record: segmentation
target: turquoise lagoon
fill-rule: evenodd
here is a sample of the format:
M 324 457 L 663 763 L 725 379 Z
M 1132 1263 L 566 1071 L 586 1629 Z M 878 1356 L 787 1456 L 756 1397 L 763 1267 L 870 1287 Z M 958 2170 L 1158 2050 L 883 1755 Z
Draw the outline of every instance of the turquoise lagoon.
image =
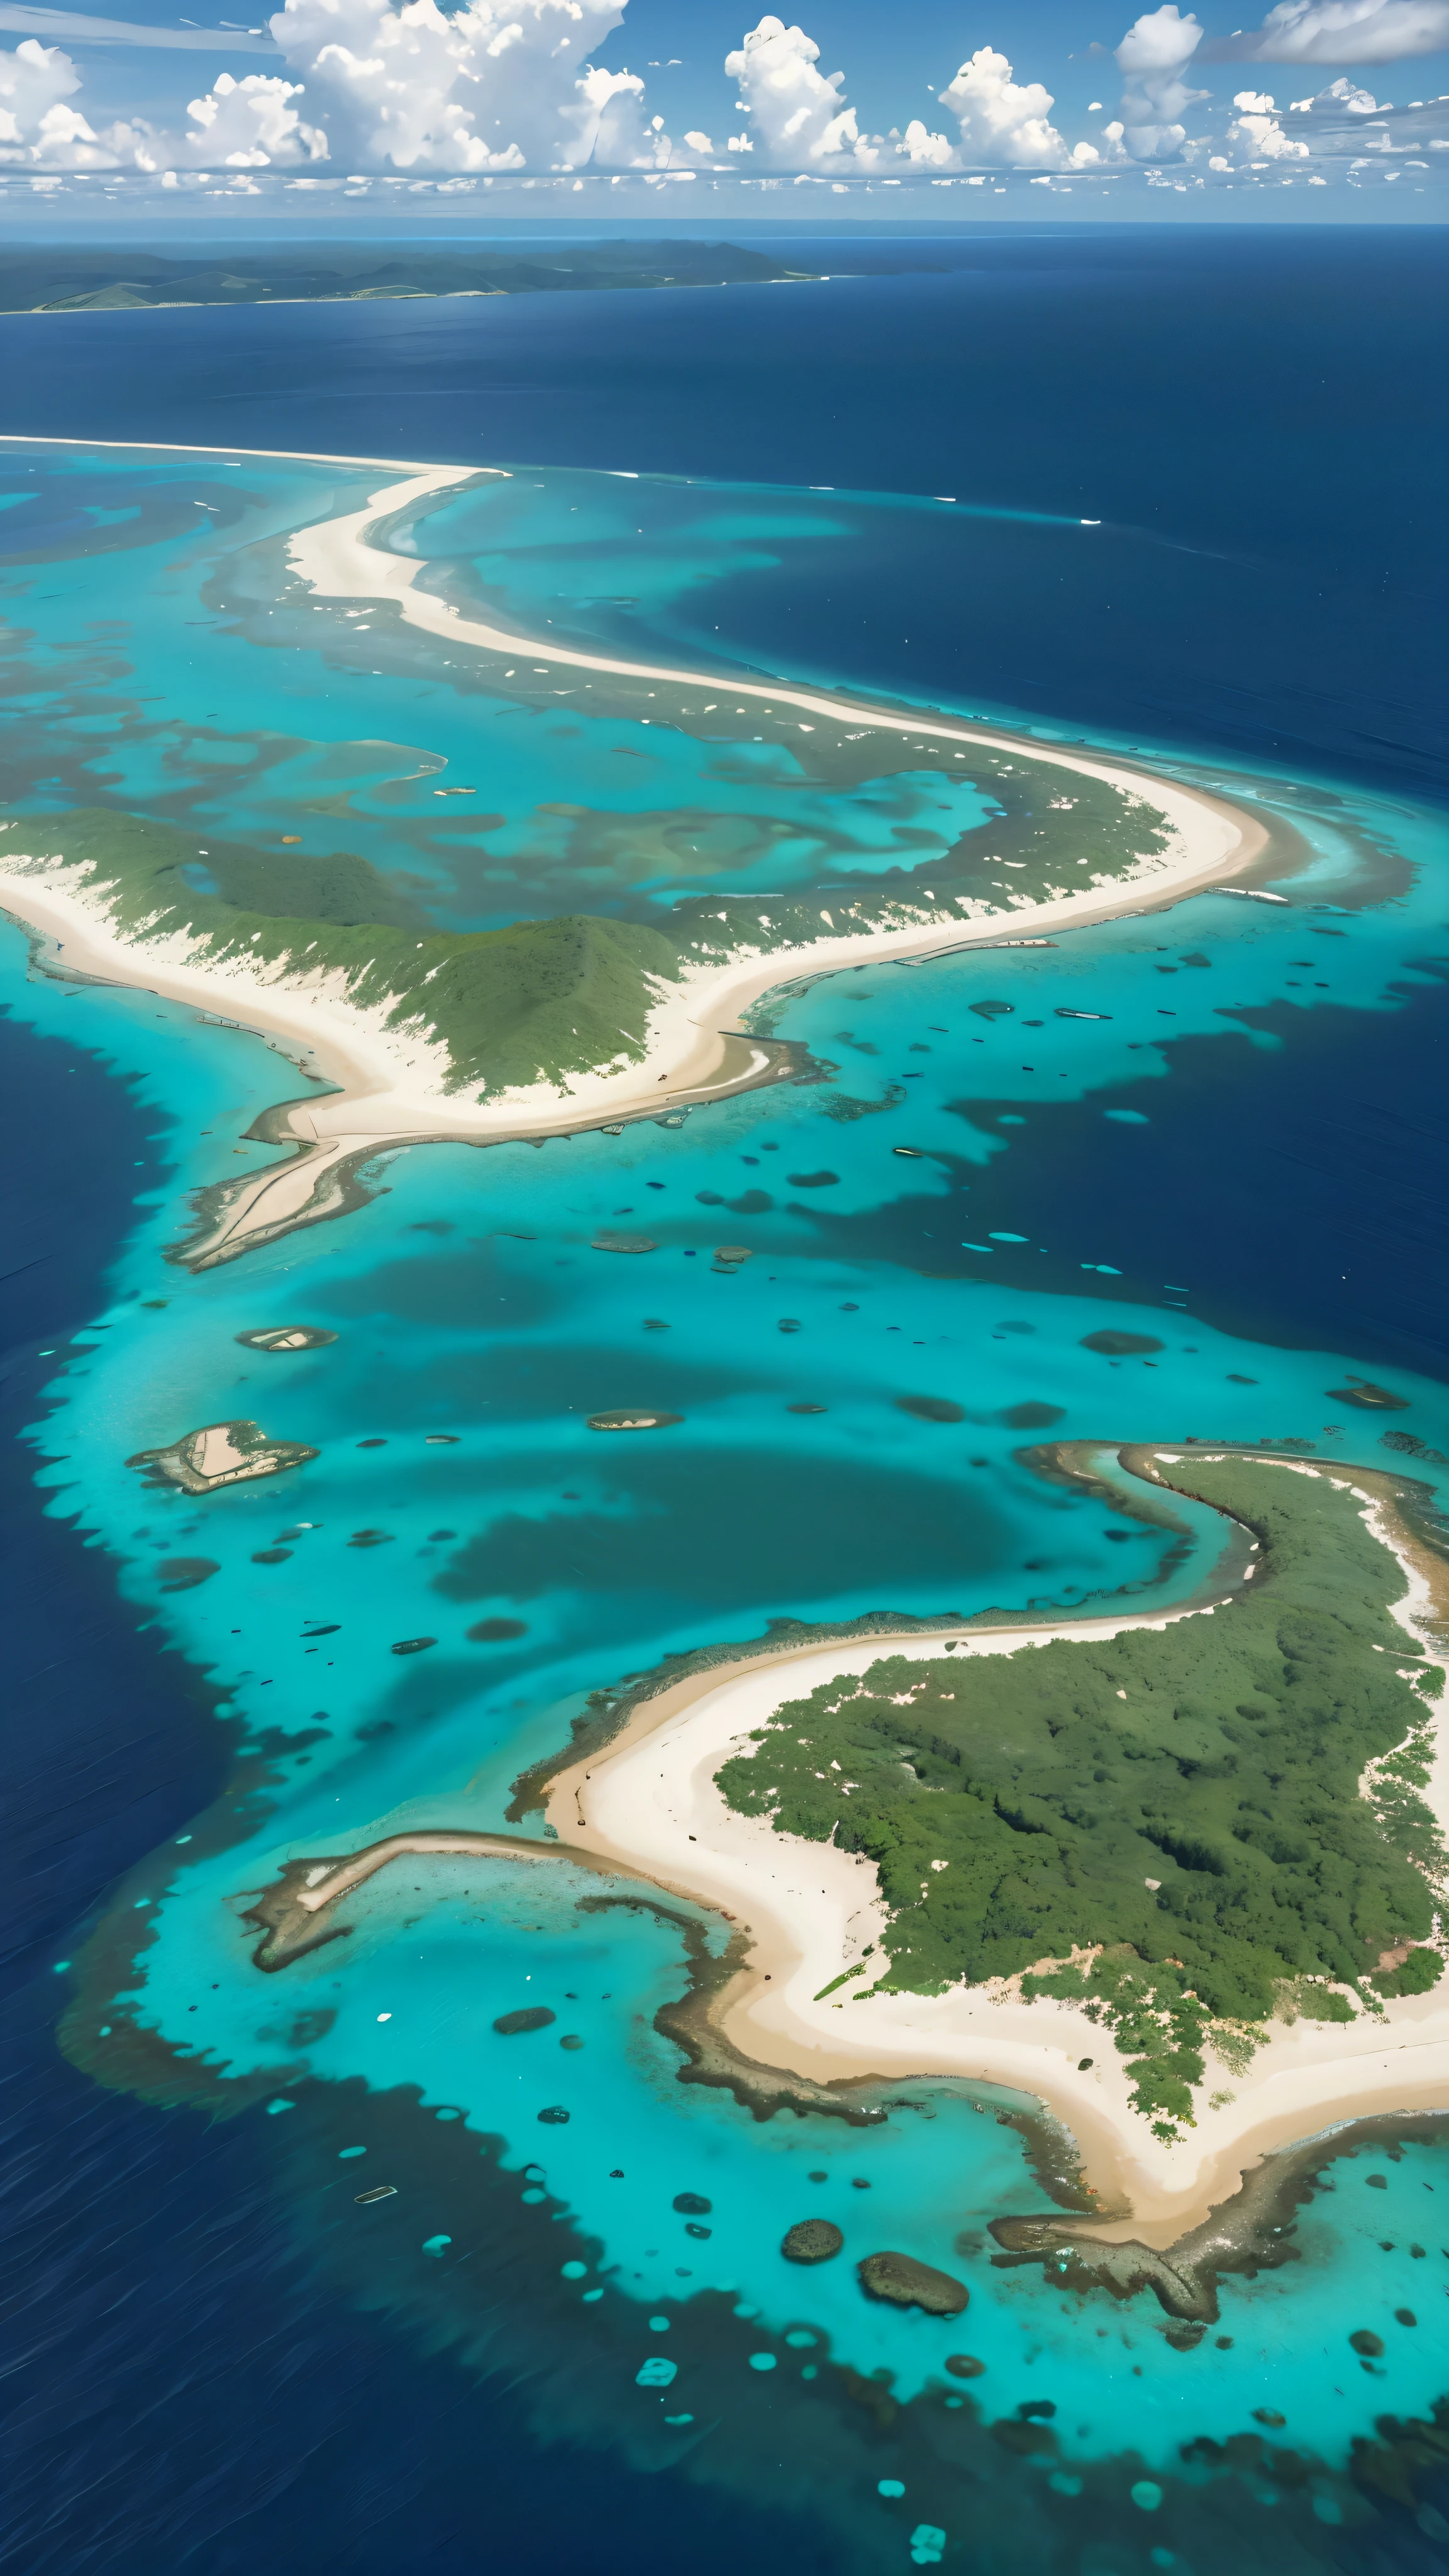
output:
M 589 2402 L 622 2445 L 675 2443 L 702 2477 L 745 2374 L 832 2405 L 825 2360 L 940 2414 L 948 2349 L 986 2363 L 957 2412 L 998 2420 L 1050 2399 L 1057 2446 L 1013 2467 L 1064 2514 L 1094 2474 L 1183 2485 L 1183 2443 L 1243 2434 L 1266 2404 L 1318 2467 L 1293 2504 L 1324 2530 L 1362 2510 L 1337 2473 L 1378 2416 L 1423 2414 L 1449 2384 L 1444 2149 L 1344 2160 L 1294 2225 L 1295 2261 L 1221 2286 L 1222 2324 L 1192 2353 L 1170 2348 L 1150 2293 L 1121 2306 L 991 2262 L 991 2217 L 1053 2206 L 997 2096 L 973 2086 L 904 2084 L 872 2126 L 750 2107 L 693 2083 L 653 2015 L 686 1990 L 686 1935 L 718 1951 L 724 1927 L 555 1864 L 399 1863 L 351 1903 L 352 1936 L 265 1977 L 240 1914 L 288 1854 L 346 1851 L 402 1825 L 500 1825 L 517 1775 L 561 1746 L 589 1698 L 690 1649 L 767 1636 L 772 1622 L 1154 1604 L 1201 1588 L 1217 1547 L 1208 1516 L 1185 1511 L 1181 1545 L 1035 1478 L 1019 1454 L 1032 1438 L 1279 1441 L 1383 1466 L 1382 1419 L 1341 1399 L 1356 1377 L 1388 1382 L 1425 1449 L 1449 1449 L 1445 1390 L 1384 1351 L 1244 1328 L 1224 1285 L 1147 1275 L 1106 1212 L 1164 1126 L 1190 1151 L 1204 1049 L 1255 1050 L 1265 1077 L 1319 1012 L 1386 1034 L 1435 989 L 1444 852 L 1427 813 L 1319 780 L 1215 772 L 1160 752 L 1162 766 L 1258 798 L 1302 838 L 1284 910 L 1218 893 L 1032 950 L 849 970 L 770 998 L 769 1026 L 806 1044 L 822 1078 L 608 1136 L 486 1149 L 430 1146 L 379 1160 L 366 1207 L 195 1277 L 171 1260 L 193 1192 L 269 1155 L 244 1130 L 302 1079 L 261 1041 L 158 1000 L 30 976 L 20 933 L 0 936 L 6 1003 L 20 1018 L 104 1055 L 174 1122 L 169 1183 L 138 1204 L 104 1310 L 64 1353 L 36 1439 L 41 1484 L 210 1687 L 249 1764 L 234 1800 L 133 1874 L 105 1932 L 114 1995 L 85 1982 L 70 2045 L 124 2083 L 143 2033 L 196 2091 L 312 2141 L 295 2214 L 363 2302 L 393 2304 L 409 2332 L 467 2345 L 484 2194 L 542 2215 L 529 2258 L 557 2303 L 537 2404 L 569 2420 L 580 2339 L 608 2333 Z M 278 594 L 284 532 L 378 488 L 375 469 L 8 450 L 6 482 L 46 526 L 10 586 L 26 724 L 9 746 L 7 810 L 18 822 L 102 800 L 244 837 L 299 829 L 401 871 L 438 919 L 471 927 L 567 907 L 648 915 L 677 896 L 806 885 L 822 869 L 885 870 L 990 810 L 980 782 L 901 772 L 846 794 L 783 752 L 510 701 L 427 638 Z M 843 544 L 871 496 L 801 496 L 549 472 L 444 502 L 403 535 L 431 569 L 519 620 L 703 662 L 709 590 L 750 548 L 787 583 L 794 549 Z M 150 1488 L 123 1462 L 206 1421 L 244 1414 L 320 1455 L 285 1478 L 196 1500 Z M 865 2303 L 849 2259 L 898 2244 L 969 2283 L 971 2310 L 953 2327 Z M 1063 1120 L 1120 1175 L 1100 1220 L 1044 1221 L 1030 1157 Z M 779 2256 L 785 2226 L 818 2210 L 846 2227 L 847 2260 L 806 2275 Z M 960 2536 L 971 2507 L 946 2454 L 898 2510 Z M 602 1441 L 586 1417 L 630 1404 L 684 1417 L 658 1439 Z M 246 1350 L 238 1333 L 301 1322 L 338 1338 L 299 1355 Z M 877 2429 L 857 2471 L 863 2512 L 907 2433 Z M 484 829 L 432 801 L 436 779 L 473 785 L 501 825 Z M 426 2141 L 436 2124 L 475 2142 L 477 2169 L 437 2170 Z M 501 2039 L 496 2015 L 537 2000 L 559 2016 L 547 2031 Z M 1153 1336 L 1150 1359 L 1085 1349 L 1104 1326 Z M 898 1402 L 923 1393 L 960 1403 L 965 1424 L 922 1422 Z M 592 1249 L 599 1228 L 648 1235 L 635 1259 Z M 1367 2372 L 1345 2339 L 1364 2326 L 1388 2346 Z M 751 1249 L 737 1276 L 710 1268 L 718 1241 Z

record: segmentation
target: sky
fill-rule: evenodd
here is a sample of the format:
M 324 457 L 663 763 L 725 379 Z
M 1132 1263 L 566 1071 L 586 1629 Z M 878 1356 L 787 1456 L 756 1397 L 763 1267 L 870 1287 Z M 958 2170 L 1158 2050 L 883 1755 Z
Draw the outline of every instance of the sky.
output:
M 1232 11 L 1162 5 L 1137 13 L 1106 0 L 810 0 L 798 20 L 717 0 L 477 0 L 446 10 L 435 0 L 287 0 L 280 10 L 198 22 L 151 0 L 84 13 L 31 0 L 0 0 L 0 200 L 10 219 L 50 230 L 113 204 L 155 223 L 248 213 L 373 233 L 380 215 L 605 222 L 959 221 L 998 216 L 1444 220 L 1449 208 L 1449 0 L 1280 0 L 1235 26 Z

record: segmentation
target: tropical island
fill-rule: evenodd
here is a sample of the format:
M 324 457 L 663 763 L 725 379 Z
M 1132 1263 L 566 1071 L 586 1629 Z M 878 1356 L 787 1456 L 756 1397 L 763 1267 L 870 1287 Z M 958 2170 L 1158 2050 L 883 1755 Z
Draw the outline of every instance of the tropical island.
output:
M 723 1915 L 732 1933 L 723 1955 L 691 1935 L 691 1994 L 657 2021 L 687 2055 L 682 2078 L 728 2084 L 762 2116 L 782 2104 L 876 2120 L 882 2085 L 937 2075 L 996 2085 L 1043 2105 L 1047 2159 L 1101 2235 L 1070 2235 L 1077 2259 L 1153 2267 L 1156 2249 L 1190 2243 L 1210 2270 L 1229 2240 L 1202 2230 L 1258 2159 L 1356 2120 L 1442 2110 L 1449 2081 L 1449 1993 L 1443 1981 L 1449 1750 L 1441 1740 L 1448 1592 L 1442 1551 L 1421 1523 L 1424 1492 L 1388 1471 L 1335 1468 L 1248 1452 L 1121 1450 L 1068 1443 L 1032 1456 L 1036 1470 L 1160 1510 L 1181 1494 L 1221 1512 L 1230 1545 L 1211 1574 L 1216 1597 L 1161 1612 L 969 1623 L 713 1651 L 657 1672 L 575 1729 L 575 1745 L 518 1782 L 511 1822 L 543 1809 L 546 1837 L 412 1825 L 351 1851 L 293 1855 L 247 1910 L 268 1974 L 351 1929 L 340 1910 L 358 1887 L 402 1857 L 470 1853 L 617 1876 Z M 1001 2221 L 1015 2260 L 1056 2259 L 1061 2222 Z M 1267 2205 L 1249 2191 L 1242 2214 L 1251 2234 Z
M 637 1702 L 620 1733 L 557 1772 L 546 1809 L 560 1838 L 725 1909 L 744 1927 L 749 1958 L 709 2008 L 718 2037 L 744 2055 L 818 2084 L 936 2072 L 988 2078 L 1036 2093 L 1076 2138 L 1100 2201 L 1175 2228 L 1222 2196 L 1254 2153 L 1361 2113 L 1441 2103 L 1449 2071 L 1442 1904 L 1449 1783 L 1438 1727 L 1445 1668 L 1429 1627 L 1441 1563 L 1408 1531 L 1394 1478 L 1249 1454 L 1123 1452 L 1127 1475 L 1212 1505 L 1246 1538 L 1246 1559 L 1223 1599 L 1175 1613 L 969 1628 L 948 1636 L 808 1647 L 695 1678 Z M 1066 1454 L 1055 1472 L 1100 1475 L 1101 1459 Z
M 257 247 L 254 242 L 224 245 L 209 257 L 181 257 L 164 250 L 47 244 L 0 251 L 0 312 L 70 313 L 189 306 L 406 299 L 569 291 L 633 290 L 796 282 L 812 275 L 738 245 L 668 239 L 648 242 L 542 243 L 511 250 L 433 248 L 379 252 L 376 245 L 353 249 L 341 243 L 307 250 Z
M 587 674 L 593 712 L 677 726 L 710 742 L 779 739 L 802 770 L 838 788 L 907 767 L 976 778 L 991 799 L 990 816 L 928 862 L 760 899 L 683 896 L 658 919 L 556 917 L 471 933 L 434 927 L 413 891 L 356 854 L 283 840 L 273 849 L 190 835 L 170 822 L 111 808 L 83 808 L 0 824 L 0 902 L 42 938 L 55 971 L 143 986 L 272 1037 L 331 1092 L 267 1113 L 256 1133 L 289 1149 L 285 1160 L 216 1191 L 184 1259 L 199 1268 L 356 1202 L 356 1171 L 384 1146 L 442 1138 L 489 1142 L 649 1118 L 797 1071 L 793 1050 L 749 1033 L 742 1016 L 770 989 L 803 972 L 1035 936 L 1171 901 L 1242 871 L 1266 849 L 1267 832 L 1252 814 L 1124 761 L 823 691 L 638 663 L 503 631 L 422 585 L 423 561 L 387 550 L 390 530 L 414 527 L 435 496 L 478 479 L 475 469 L 411 468 L 357 508 L 298 533 L 287 546 L 293 595 L 312 604 L 369 597 L 399 620 L 468 652 L 470 681 L 527 706 L 563 672 Z

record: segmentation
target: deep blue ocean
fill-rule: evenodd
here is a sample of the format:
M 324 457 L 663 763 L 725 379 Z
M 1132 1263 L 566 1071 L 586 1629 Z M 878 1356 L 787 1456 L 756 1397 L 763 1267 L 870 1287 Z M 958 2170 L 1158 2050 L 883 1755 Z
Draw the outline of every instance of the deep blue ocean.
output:
M 728 488 L 728 547 L 705 579 L 684 576 L 675 486 L 646 495 L 627 595 L 568 612 L 620 646 L 838 683 L 1131 749 L 1258 790 L 1300 821 L 1324 900 L 1308 917 L 1216 899 L 1009 969 L 1019 1016 L 1037 991 L 1114 1014 L 1112 1037 L 1047 1021 L 1028 1068 L 992 1025 L 989 1065 L 966 1056 L 950 960 L 860 993 L 820 985 L 779 1024 L 868 1090 L 906 1064 L 927 1006 L 943 1040 L 910 1133 L 937 1158 L 881 1175 L 873 1118 L 811 1131 L 839 1191 L 760 1221 L 781 1297 L 745 1280 L 723 1333 L 674 1272 L 676 1338 L 657 1383 L 690 1410 L 806 1391 L 839 1407 L 875 1370 L 829 1289 L 859 1277 L 871 1331 L 898 1315 L 950 1394 L 973 1368 L 1115 1437 L 1077 1355 L 1085 1314 L 1173 1313 L 1170 1396 L 1229 1438 L 1318 1436 L 1329 1367 L 1402 1374 L 1414 1430 L 1444 1439 L 1449 1261 L 1444 848 L 1446 244 L 1432 231 L 1195 234 L 1132 228 L 923 243 L 919 273 L 881 275 L 875 244 L 791 237 L 782 255 L 831 273 L 819 286 L 346 307 L 0 318 L 0 427 L 9 435 L 483 463 L 559 471 L 705 479 Z M 275 1098 L 275 1064 L 240 1038 L 188 1059 L 186 1017 L 29 986 L 7 932 L 1 1500 L 10 1687 L 1 1724 L 6 2483 L 0 2527 L 24 2576 L 525 2567 L 903 2568 L 946 2487 L 930 2434 L 862 2406 L 828 2426 L 781 2377 L 720 2402 L 688 2462 L 611 2418 L 613 2357 L 569 2363 L 532 2238 L 553 2210 L 495 2213 L 469 2304 L 386 2251 L 365 2276 L 318 2181 L 343 2113 L 379 2152 L 405 2157 L 427 2066 L 389 2086 L 366 2055 L 316 2061 L 293 2118 L 213 2117 L 95 2081 L 54 2043 L 66 1962 L 154 1855 L 225 1791 L 244 1731 L 221 1644 L 120 1562 L 118 1502 L 96 1461 L 126 1446 L 123 1378 L 90 1327 L 169 1281 L 155 1255 L 179 1191 L 210 1175 L 188 1126 Z M 989 1430 L 994 1500 L 953 1520 L 915 1447 L 854 1486 L 825 1429 L 787 1459 L 773 1427 L 720 1438 L 706 1472 L 737 1538 L 712 1549 L 700 1473 L 639 1464 L 630 1509 L 666 1534 L 644 1585 L 611 1503 L 578 1519 L 578 1598 L 550 1593 L 544 1541 L 567 1463 L 510 1426 L 635 1323 L 636 1284 L 558 1282 L 579 1233 L 646 1188 L 689 1193 L 666 1253 L 713 1240 L 695 1182 L 752 1188 L 797 1111 L 767 1106 L 631 1154 L 625 1179 L 601 1147 L 401 1160 L 387 1202 L 303 1241 L 315 1311 L 344 1332 L 344 1392 L 298 1375 L 297 1418 L 332 1430 L 368 1400 L 389 1439 L 427 1402 L 498 1408 L 486 1582 L 462 1562 L 428 1596 L 518 1612 L 534 1633 L 495 1686 L 546 1752 L 588 1680 L 762 1619 L 959 1608 L 1107 1585 L 1100 1514 L 1085 1513 L 1049 1575 L 1005 1432 Z M 1160 2471 L 1169 2434 L 1221 2428 L 1177 2397 L 1178 2358 L 1126 2361 L 1132 2311 L 1110 2381 L 1112 2474 L 1044 2476 L 1006 2442 L 954 2489 L 948 2565 L 1098 2576 L 1210 2576 L 1229 2563 L 1417 2574 L 1443 2565 L 1449 2477 L 1429 2464 L 1409 2501 L 1326 2477 L 1310 2505 L 1250 2461 L 1235 2484 L 1175 2491 L 1159 2523 L 1128 2499 L 1122 2457 Z M 97 477 L 71 525 L 57 478 L 42 542 L 0 528 L 15 648 L 6 783 L 22 814 L 71 802 L 78 761 L 120 803 L 201 794 L 139 720 L 116 643 L 129 557 L 99 563 Z M 1279 2385 L 1315 2391 L 1319 2327 L 1378 2247 L 1321 2242 L 1316 2289 L 1244 2301 Z M 693 2138 L 767 2197 L 796 2140 L 692 2096 Z M 1449 2298 L 1415 2272 L 1427 2347 L 1383 2405 L 1421 2414 L 1449 2387 Z M 1023 2392 L 1092 2381 L 1023 2302 L 1000 2326 Z M 462 1797 L 450 1747 L 476 1686 L 439 1677 L 387 1720 L 434 1727 L 439 1781 Z M 658 1926 L 624 1923 L 608 1936 L 640 1994 L 671 1991 Z M 465 1347 L 482 1281 L 537 1337 L 498 1358 Z M 186 1290 L 206 1328 L 252 1321 L 247 1263 Z M 170 631 L 167 687 L 218 680 L 236 667 Z M 508 560 L 518 614 L 555 576 L 525 525 Z M 550 2175 L 592 2250 L 603 2234 L 552 2130 Z M 250 1495 L 235 1526 L 255 1541 L 302 1504 Z M 730 2315 L 700 2326 L 703 2383 L 730 2367 Z M 429 1975 L 462 1977 L 464 1915 L 438 1929 Z M 151 1981 L 162 2018 L 190 1989 L 162 1942 Z M 1418 2145 L 1405 2184 L 1449 2190 L 1444 2148 Z M 381 865 L 390 810 L 366 792 L 353 820 Z M 782 1301 L 807 1322 L 786 1382 L 773 1312 Z M 915 506 L 949 493 L 964 507 L 938 544 Z M 430 1489 L 397 1487 L 376 1508 L 437 1516 Z M 600 2078 L 599 2116 L 637 2121 L 632 2095 Z M 239 2073 L 256 2040 L 209 2006 Z M 155 514 L 197 506 L 172 465 Z M 295 792 L 237 780 L 231 811 Z M 177 1305 L 178 1384 L 200 1347 Z M 474 1247 L 483 1164 L 496 1240 Z M 322 1782 L 293 1774 L 294 1835 Z M 505 1985 L 524 1955 L 500 1901 Z M 899 2514 L 874 2501 L 909 2453 Z M 1186 1429 L 1144 1410 L 1121 1436 Z M 462 2193 L 440 2150 L 425 2188 Z M 314 687 L 299 658 L 272 686 Z

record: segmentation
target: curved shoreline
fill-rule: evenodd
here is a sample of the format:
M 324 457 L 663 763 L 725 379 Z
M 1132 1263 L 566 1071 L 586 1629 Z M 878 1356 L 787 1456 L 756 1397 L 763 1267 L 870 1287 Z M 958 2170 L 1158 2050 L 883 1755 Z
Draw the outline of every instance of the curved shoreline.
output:
M 1234 2262 L 1239 2237 L 1257 2263 L 1271 2258 L 1264 2227 L 1282 2197 L 1263 2160 L 1290 2177 L 1343 2148 L 1351 2132 L 1449 2114 L 1449 1999 L 1430 1994 L 1391 2001 L 1370 2025 L 1275 2024 L 1249 2075 L 1174 2148 L 1156 2141 L 1130 2105 L 1126 2066 L 1075 2006 L 1019 2000 L 1012 1981 L 933 1996 L 879 1995 L 855 2023 L 840 1971 L 885 1925 L 873 1866 L 864 1858 L 776 1834 L 767 1822 L 728 1811 L 713 1782 L 721 1760 L 785 1695 L 888 1654 L 1007 1653 L 1058 1637 L 1096 1638 L 1211 1614 L 1240 1584 L 1215 1570 L 1214 1593 L 1162 1611 L 981 1625 L 887 1627 L 736 1652 L 645 1692 L 607 1742 L 524 1777 L 510 1819 L 542 1803 L 554 1839 L 454 1828 L 401 1828 L 351 1852 L 289 1857 L 243 1915 L 261 1934 L 255 1964 L 271 1972 L 346 1932 L 331 1909 L 397 1857 L 437 1855 L 561 1863 L 720 1914 L 732 1929 L 724 1957 L 693 1962 L 689 1992 L 657 2024 L 692 2060 L 680 2079 L 723 2085 L 752 2106 L 788 2104 L 870 2121 L 880 2087 L 941 2077 L 987 2085 L 1041 2107 L 1020 2116 L 1082 2216 L 999 2222 L 1005 2261 L 1035 2261 L 1062 2253 L 1110 2286 L 1149 2282 L 1174 2316 L 1199 2316 L 1203 2281 Z M 1406 1481 L 1389 1471 L 1233 1451 L 1351 1488 L 1409 1580 L 1393 1612 L 1410 1637 L 1448 1609 L 1442 1566 L 1400 1517 Z M 1128 1476 L 1172 1495 L 1158 1468 L 1182 1453 L 1132 1444 L 1113 1453 Z M 1096 1474 L 1113 1444 L 1071 1442 L 1060 1464 Z M 1449 1813 L 1449 1743 L 1441 1743 L 1434 1802 Z
M 1045 1999 L 1023 2004 L 1013 1986 L 958 1987 L 941 1996 L 825 1992 L 885 1929 L 875 1870 L 863 1857 L 776 1834 L 769 1822 L 729 1811 L 714 1781 L 723 1760 L 780 1705 L 779 1667 L 794 1665 L 790 1696 L 840 1672 L 863 1671 L 884 1652 L 938 1658 L 948 1640 L 957 1653 L 1009 1652 L 1050 1637 L 1101 1636 L 1211 1614 L 1212 1604 L 1132 1618 L 1054 1621 L 1043 1627 L 946 1632 L 789 1648 L 753 1663 L 694 1676 L 640 1705 L 618 1737 L 555 1775 L 545 1810 L 561 1840 L 749 1924 L 750 1962 L 715 2000 L 710 2019 L 720 2039 L 748 2061 L 791 2071 L 818 2087 L 850 2078 L 965 2077 L 1033 2095 L 1080 2144 L 1086 2187 L 1105 2213 L 1099 2233 L 1164 2248 L 1207 2217 L 1262 2155 L 1372 2114 L 1449 2109 L 1449 2001 L 1439 1991 L 1386 2003 L 1382 2022 L 1279 2024 L 1218 2106 L 1201 2105 L 1191 2135 L 1167 2146 L 1130 2107 L 1127 2066 L 1078 2007 Z M 1264 1457 L 1290 1473 L 1326 1473 L 1361 1493 L 1409 1586 L 1394 1611 L 1409 1635 L 1434 1605 L 1417 1546 L 1397 1522 L 1392 1481 L 1372 1471 Z M 1135 1471 L 1180 1451 L 1132 1451 Z
M 1237 875 L 1261 856 L 1270 835 L 1257 817 L 1205 793 L 1168 784 L 1124 761 L 1095 759 L 999 731 L 871 705 L 826 692 L 731 677 L 736 694 L 849 724 L 1016 752 L 1044 765 L 1085 775 L 1150 802 L 1174 834 L 1175 852 L 1091 892 L 976 916 L 947 914 L 688 968 L 649 1010 L 644 1060 L 622 1072 L 575 1074 L 565 1095 L 543 1084 L 468 1103 L 441 1092 L 438 1042 L 352 1004 L 338 985 L 279 975 L 264 979 L 234 961 L 200 960 L 184 935 L 148 944 L 117 937 L 102 901 L 76 869 L 23 852 L 0 862 L 0 908 L 55 947 L 61 973 L 148 990 L 261 1033 L 330 1090 L 265 1112 L 265 1140 L 292 1147 L 287 1161 L 220 1185 L 199 1232 L 177 1257 L 199 1269 L 357 1203 L 357 1169 L 380 1151 L 422 1142 L 517 1142 L 659 1117 L 790 1076 L 789 1051 L 740 1029 L 740 1016 L 772 987 L 841 967 L 1007 944 L 1158 907 Z M 403 477 L 378 488 L 363 506 L 294 533 L 287 554 L 298 579 L 318 598 L 385 600 L 421 631 L 482 650 L 545 655 L 552 664 L 709 691 L 727 684 L 670 666 L 637 663 L 531 639 L 471 619 L 416 585 L 426 566 L 370 543 L 380 526 L 417 502 L 499 470 L 263 451 L 12 437 L 0 444 L 247 457 L 369 468 Z

